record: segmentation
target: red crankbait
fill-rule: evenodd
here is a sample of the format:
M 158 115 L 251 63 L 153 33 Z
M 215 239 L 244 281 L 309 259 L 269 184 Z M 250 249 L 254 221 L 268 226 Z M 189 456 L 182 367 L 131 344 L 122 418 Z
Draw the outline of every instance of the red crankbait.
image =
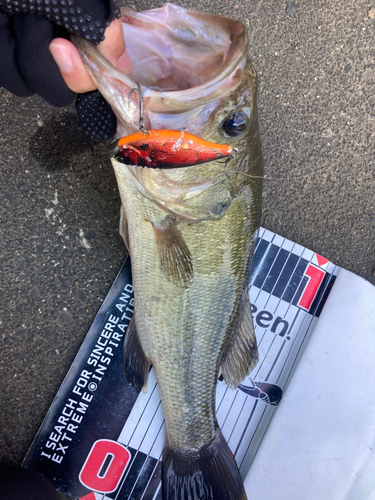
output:
M 234 156 L 237 151 L 232 146 L 218 144 L 207 141 L 187 132 L 172 130 L 156 130 L 143 131 L 124 137 L 112 143 L 109 149 L 110 155 L 120 162 L 129 165 L 152 168 L 172 168 L 187 167 L 225 158 L 230 158 Z

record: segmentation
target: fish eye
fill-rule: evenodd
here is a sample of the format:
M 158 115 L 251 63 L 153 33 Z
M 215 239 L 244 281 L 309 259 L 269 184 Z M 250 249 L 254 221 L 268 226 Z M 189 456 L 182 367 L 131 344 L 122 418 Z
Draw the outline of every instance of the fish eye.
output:
M 239 112 L 240 113 L 235 113 L 226 119 L 222 124 L 222 128 L 227 135 L 231 137 L 236 137 L 242 134 L 245 130 L 247 126 L 249 119 L 245 113 Z

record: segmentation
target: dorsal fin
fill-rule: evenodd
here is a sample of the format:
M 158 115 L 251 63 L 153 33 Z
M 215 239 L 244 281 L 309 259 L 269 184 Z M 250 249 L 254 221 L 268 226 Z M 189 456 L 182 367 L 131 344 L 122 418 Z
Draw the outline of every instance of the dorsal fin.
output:
M 190 251 L 181 235 L 170 219 L 166 219 L 162 226 L 152 223 L 161 267 L 169 280 L 182 287 L 187 288 L 191 286 L 193 282 L 193 260 Z
M 135 320 L 135 314 L 134 312 L 127 329 L 124 341 L 124 355 L 125 373 L 128 381 L 139 391 L 147 392 L 147 384 L 149 369 L 151 364 L 145 355 L 139 340 Z
M 257 363 L 258 359 L 258 352 L 256 338 L 254 328 L 250 302 L 248 296 L 245 300 L 243 312 L 237 331 L 223 356 L 221 366 L 221 372 L 225 381 L 230 388 L 235 389 L 243 379 L 247 376 Z

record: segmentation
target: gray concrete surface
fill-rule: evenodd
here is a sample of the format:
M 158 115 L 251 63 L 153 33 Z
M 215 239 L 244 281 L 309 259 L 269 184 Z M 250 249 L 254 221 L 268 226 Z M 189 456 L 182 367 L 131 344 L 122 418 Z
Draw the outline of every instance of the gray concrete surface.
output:
M 38 428 L 125 256 L 124 246 L 117 233 L 119 201 L 115 180 L 103 145 L 88 139 L 81 130 L 72 108 L 54 109 L 37 97 L 19 99 L 0 88 L 0 232 L 0 344 L 1 348 L 0 371 L 1 410 L 0 415 L 0 460 L 14 464 L 21 462 Z M 375 42 L 375 20 L 372 16 L 375 1 L 296 0 L 295 4 L 277 0 L 224 0 L 178 1 L 183 6 L 238 18 L 245 22 L 249 31 L 251 58 L 260 76 L 259 111 L 267 178 L 264 193 L 264 226 L 319 253 L 375 284 Z M 133 4 L 138 10 L 163 4 L 155 1 L 138 1 Z

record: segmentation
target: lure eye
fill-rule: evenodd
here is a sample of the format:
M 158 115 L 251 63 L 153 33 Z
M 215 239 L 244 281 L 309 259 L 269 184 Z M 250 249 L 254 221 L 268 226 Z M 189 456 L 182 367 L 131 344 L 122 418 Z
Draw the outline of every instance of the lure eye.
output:
M 242 134 L 245 130 L 247 126 L 249 119 L 245 113 L 240 112 L 232 115 L 223 122 L 222 127 L 224 131 L 228 136 L 232 137 L 236 137 Z

